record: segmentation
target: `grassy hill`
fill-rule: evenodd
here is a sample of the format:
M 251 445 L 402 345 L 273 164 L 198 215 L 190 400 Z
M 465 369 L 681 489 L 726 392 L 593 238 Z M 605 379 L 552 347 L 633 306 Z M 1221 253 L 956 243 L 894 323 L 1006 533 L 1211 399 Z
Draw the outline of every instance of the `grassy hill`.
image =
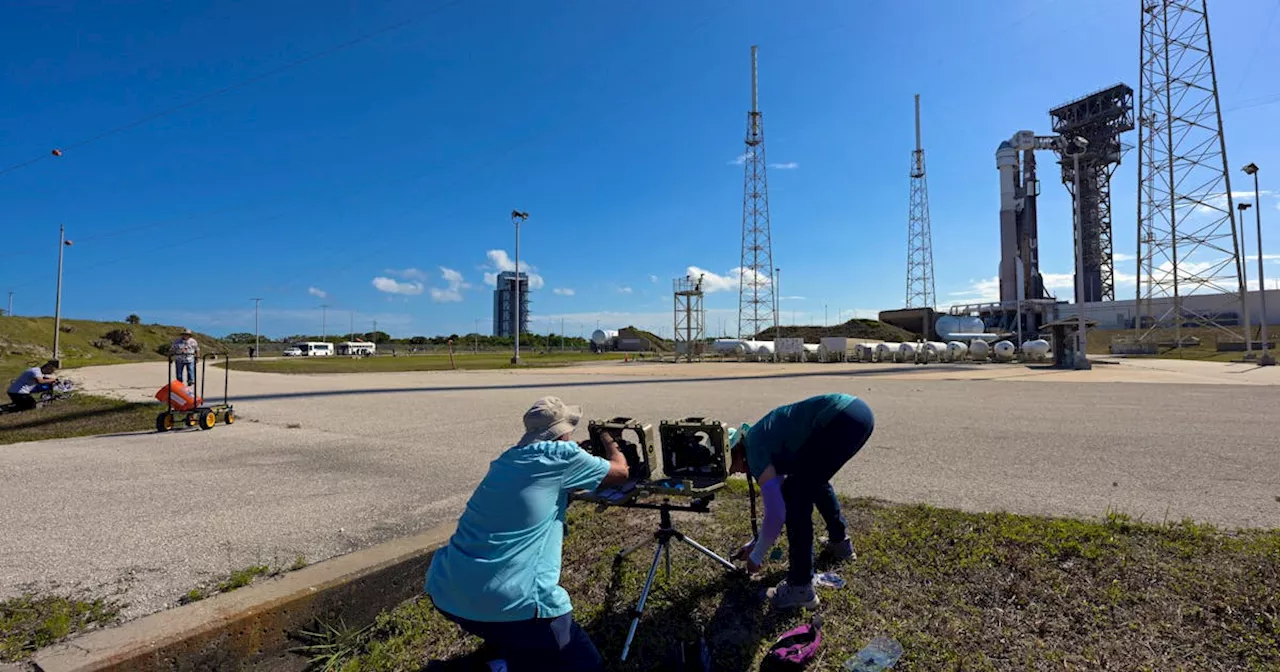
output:
M 123 322 L 105 322 L 63 319 L 61 323 L 60 349 L 62 353 L 63 368 L 164 359 L 157 349 L 172 342 L 181 332 L 181 326 L 151 325 L 130 325 Z M 51 359 L 55 321 L 49 317 L 1 317 L 0 322 L 0 382 L 7 382 L 23 369 Z M 202 347 L 209 352 L 223 349 L 218 339 L 202 334 L 194 334 Z M 114 342 L 107 337 L 112 331 L 116 332 Z
M 776 337 L 803 337 L 806 343 L 817 344 L 820 338 L 828 336 L 836 337 L 859 338 L 891 342 L 914 341 L 917 337 L 910 332 L 894 326 L 870 319 L 852 319 L 842 324 L 827 326 L 783 326 L 776 332 L 772 327 L 757 335 L 754 340 L 772 340 Z

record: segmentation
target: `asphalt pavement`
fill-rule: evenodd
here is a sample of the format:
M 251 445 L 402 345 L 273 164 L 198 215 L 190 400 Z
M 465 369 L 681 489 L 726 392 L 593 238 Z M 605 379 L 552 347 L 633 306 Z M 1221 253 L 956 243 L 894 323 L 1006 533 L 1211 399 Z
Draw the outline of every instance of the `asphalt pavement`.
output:
M 824 392 L 847 392 L 866 399 L 876 414 L 877 428 L 868 445 L 836 476 L 836 487 L 844 494 L 975 510 L 1095 517 L 1115 509 L 1149 521 L 1192 519 L 1228 526 L 1280 528 L 1280 421 L 1276 414 L 1280 375 L 1213 363 L 1127 363 L 1097 366 L 1093 372 L 1044 372 L 1017 366 L 953 367 L 734 364 L 599 366 L 536 371 L 440 372 L 307 376 L 232 374 L 232 393 L 241 422 L 207 431 L 135 434 L 0 446 L 0 489 L 5 493 L 0 525 L 0 595 L 52 587 L 118 594 L 131 617 L 166 608 L 200 582 L 256 562 L 288 566 L 300 555 L 311 563 L 454 519 L 491 460 L 521 434 L 520 415 L 537 398 L 550 393 L 584 406 L 588 417 L 630 416 L 649 421 L 700 415 L 735 423 L 755 420 L 774 406 Z M 85 388 L 132 398 L 149 398 L 161 383 L 163 365 L 141 364 L 79 371 Z

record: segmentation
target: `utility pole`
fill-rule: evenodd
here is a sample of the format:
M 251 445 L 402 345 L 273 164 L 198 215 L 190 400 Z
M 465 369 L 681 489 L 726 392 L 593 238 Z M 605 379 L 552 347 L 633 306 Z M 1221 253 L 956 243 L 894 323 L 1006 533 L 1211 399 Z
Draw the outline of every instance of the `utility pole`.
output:
M 72 245 L 72 241 L 65 239 L 65 226 L 60 224 L 60 238 L 57 273 L 55 308 L 55 326 L 52 359 L 56 361 L 60 361 L 60 309 L 62 284 L 64 248 Z
M 327 308 L 330 306 L 326 304 L 322 304 L 320 307 L 322 308 L 322 341 L 327 342 Z
M 254 354 L 255 360 L 260 354 L 259 329 L 259 311 L 261 298 L 254 297 L 251 300 L 255 301 L 255 341 Z
M 479 324 L 480 320 L 481 319 L 477 318 L 474 320 L 475 324 L 475 328 L 473 338 L 473 348 L 475 353 L 478 354 L 478 346 Z
M 12 317 L 13 315 L 13 299 L 14 291 L 8 291 L 8 307 L 6 315 Z
M 373 327 L 373 332 L 371 336 L 371 339 L 376 345 L 377 341 L 377 332 L 378 334 L 377 325 L 377 321 L 376 319 L 372 321 Z
M 522 286 L 519 267 L 519 224 L 530 216 L 527 212 L 522 212 L 513 209 L 511 216 L 515 229 L 515 290 L 513 299 L 515 319 L 513 324 L 514 338 L 514 350 L 511 364 L 519 364 L 520 348 L 520 324 L 522 291 Z
M 1252 350 L 1252 331 L 1250 321 L 1250 313 L 1247 298 L 1247 237 L 1244 233 L 1244 227 L 1245 213 L 1253 204 L 1246 202 L 1235 203 L 1239 216 L 1239 232 L 1237 266 L 1239 277 L 1239 290 L 1241 298 L 1245 340 L 1245 359 L 1250 360 L 1254 358 Z M 1265 321 L 1265 314 L 1262 319 Z
M 1084 243 L 1082 213 L 1082 198 L 1080 187 L 1079 159 L 1089 143 L 1083 138 L 1077 137 L 1066 142 L 1075 144 L 1072 154 L 1074 179 L 1073 203 L 1076 246 L 1076 297 L 1078 326 L 1076 359 L 1074 369 L 1087 369 L 1091 368 L 1087 358 L 1087 339 L 1085 309 L 1086 304 L 1085 285 L 1085 272 L 1083 252 Z
M 1255 185 L 1255 212 L 1257 232 L 1258 270 L 1260 301 L 1260 316 L 1262 348 L 1262 353 L 1259 359 L 1259 366 L 1275 365 L 1275 361 L 1269 352 L 1268 327 L 1268 316 L 1266 304 L 1265 278 L 1263 268 L 1263 244 L 1262 237 L 1260 195 L 1258 174 L 1259 168 L 1255 163 L 1250 163 L 1241 169 L 1247 174 L 1253 177 Z

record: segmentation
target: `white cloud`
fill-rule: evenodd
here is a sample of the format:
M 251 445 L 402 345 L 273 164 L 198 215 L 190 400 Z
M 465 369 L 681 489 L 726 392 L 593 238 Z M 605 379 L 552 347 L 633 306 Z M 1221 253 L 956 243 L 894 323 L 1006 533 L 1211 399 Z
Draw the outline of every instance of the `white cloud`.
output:
M 801 301 L 808 300 L 803 296 L 783 296 L 778 298 L 781 301 Z
M 409 295 L 409 296 L 422 294 L 424 290 L 424 285 L 420 282 L 399 282 L 394 279 L 382 276 L 379 276 L 372 279 L 372 285 L 379 291 L 390 294 Z
M 737 165 L 739 166 L 743 165 L 750 156 L 750 152 L 747 152 L 740 155 L 733 160 L 728 162 L 729 165 Z
M 722 291 L 736 291 L 740 286 L 744 269 L 740 268 L 734 268 L 726 275 L 720 275 L 696 266 L 688 266 L 687 271 L 688 276 L 696 280 L 701 275 L 703 291 L 710 293 Z M 767 286 L 772 282 L 768 276 L 751 271 L 746 277 L 746 287 L 757 286 Z
M 1124 253 L 1113 253 L 1112 257 L 1114 262 L 1119 262 L 1132 261 L 1136 259 L 1136 255 Z
M 575 296 L 575 290 L 568 288 L 556 288 L 552 290 L 554 294 L 562 296 Z
M 328 294 L 325 291 L 315 287 L 309 287 L 307 291 L 309 295 L 315 296 L 319 298 L 327 298 Z
M 952 303 L 974 303 L 999 301 L 999 277 L 994 277 L 976 280 L 970 280 L 969 286 L 961 290 L 949 292 L 949 296 L 957 297 L 961 300 Z
M 633 291 L 631 287 L 628 286 L 618 287 L 617 291 L 618 293 L 627 294 L 631 294 Z
M 425 282 L 428 278 L 428 274 L 416 268 L 408 268 L 403 270 L 389 269 L 384 269 L 384 273 L 390 276 L 412 281 Z
M 446 288 L 438 288 L 434 287 L 430 289 L 431 300 L 438 303 L 462 301 L 461 290 L 470 288 L 469 284 L 465 283 L 461 273 L 453 269 L 441 266 L 440 269 L 442 278 L 446 281 Z
M 655 284 L 659 282 L 659 279 L 657 275 L 650 274 L 649 277 L 650 281 Z
M 498 273 L 508 271 L 515 271 L 515 263 L 504 250 L 497 249 L 487 251 L 488 265 L 481 267 L 488 270 L 484 274 L 484 283 L 490 286 L 496 286 Z M 520 272 L 526 275 L 530 289 L 542 289 L 545 285 L 544 279 L 536 271 L 536 267 L 522 260 Z
M 789 170 L 798 168 L 798 162 L 786 162 L 784 163 L 779 163 L 769 164 L 769 168 L 784 170 Z

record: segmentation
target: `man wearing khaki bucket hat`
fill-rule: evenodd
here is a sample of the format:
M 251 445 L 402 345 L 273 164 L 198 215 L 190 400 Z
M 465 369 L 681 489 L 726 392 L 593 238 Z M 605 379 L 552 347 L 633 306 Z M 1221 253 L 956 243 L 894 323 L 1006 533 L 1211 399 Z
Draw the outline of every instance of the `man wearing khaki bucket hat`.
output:
M 424 587 L 437 609 L 467 632 L 479 637 L 506 662 L 491 662 L 491 669 L 581 671 L 603 670 L 603 661 L 587 634 L 573 621 L 571 599 L 559 583 L 565 515 L 570 491 L 622 483 L 628 478 L 628 466 L 613 437 L 600 434 L 608 460 L 592 455 L 569 439 L 583 417 L 581 407 L 568 405 L 555 396 L 539 399 L 523 416 L 525 435 L 490 463 L 490 469 L 469 500 L 449 544 L 435 552 Z

